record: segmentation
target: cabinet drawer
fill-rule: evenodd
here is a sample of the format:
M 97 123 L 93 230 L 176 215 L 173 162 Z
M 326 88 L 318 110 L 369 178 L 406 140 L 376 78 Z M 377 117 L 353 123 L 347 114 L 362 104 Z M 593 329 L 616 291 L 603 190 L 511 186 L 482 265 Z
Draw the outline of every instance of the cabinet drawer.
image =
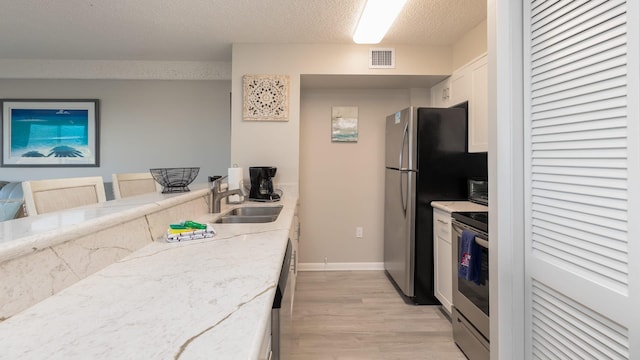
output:
M 449 213 L 442 211 L 438 209 L 434 209 L 434 224 L 435 236 L 439 237 L 448 242 L 452 241 L 451 240 L 451 218 Z

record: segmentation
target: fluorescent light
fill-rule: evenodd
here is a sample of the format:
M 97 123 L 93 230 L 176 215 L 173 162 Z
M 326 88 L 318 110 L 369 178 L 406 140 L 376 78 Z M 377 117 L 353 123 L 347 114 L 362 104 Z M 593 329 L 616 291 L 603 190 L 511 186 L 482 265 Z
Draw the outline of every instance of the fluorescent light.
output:
M 353 36 L 354 42 L 360 44 L 376 44 L 380 42 L 405 4 L 407 0 L 368 0 L 359 20 L 356 30 Z

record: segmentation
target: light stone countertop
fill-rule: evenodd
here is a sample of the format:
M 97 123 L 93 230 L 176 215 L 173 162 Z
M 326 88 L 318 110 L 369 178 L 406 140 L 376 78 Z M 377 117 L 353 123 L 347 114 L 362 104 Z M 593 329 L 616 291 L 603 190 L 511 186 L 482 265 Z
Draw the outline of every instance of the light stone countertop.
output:
M 86 206 L 24 218 L 0 222 L 0 262 L 28 254 L 53 245 L 59 244 L 83 234 L 91 233 L 97 227 L 103 228 L 123 223 L 127 220 L 173 206 L 178 203 L 204 196 L 208 193 L 209 189 L 207 184 L 190 185 L 191 192 L 169 194 L 153 193 Z
M 297 189 L 285 188 L 282 201 L 270 204 L 248 202 L 240 206 L 284 205 L 276 222 L 260 224 L 212 224 L 218 235 L 213 238 L 176 243 L 154 242 L 128 256 L 0 323 L 0 359 L 257 359 L 265 330 L 270 324 L 271 308 L 297 200 Z M 108 205 L 93 210 L 97 213 L 105 212 L 108 221 L 123 211 L 137 211 L 120 203 L 121 209 L 112 213 Z M 201 222 L 213 221 L 219 214 L 208 214 L 194 220 Z M 160 206 L 154 203 L 145 204 L 133 197 L 140 207 Z M 87 226 L 78 221 L 77 226 Z
M 440 209 L 450 213 L 455 212 L 459 212 L 488 211 L 488 207 L 484 205 L 479 204 L 468 201 L 433 201 L 430 205 L 434 208 Z

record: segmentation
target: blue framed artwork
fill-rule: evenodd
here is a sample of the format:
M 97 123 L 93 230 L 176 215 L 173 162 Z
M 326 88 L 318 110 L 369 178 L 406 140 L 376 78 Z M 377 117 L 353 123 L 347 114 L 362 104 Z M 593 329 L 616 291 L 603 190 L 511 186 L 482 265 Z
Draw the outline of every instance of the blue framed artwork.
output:
M 2 113 L 1 119 L 2 127 L 2 156 L 0 165 L 4 167 L 95 167 L 99 166 L 99 99 L 78 100 L 41 100 L 19 99 L 1 99 Z

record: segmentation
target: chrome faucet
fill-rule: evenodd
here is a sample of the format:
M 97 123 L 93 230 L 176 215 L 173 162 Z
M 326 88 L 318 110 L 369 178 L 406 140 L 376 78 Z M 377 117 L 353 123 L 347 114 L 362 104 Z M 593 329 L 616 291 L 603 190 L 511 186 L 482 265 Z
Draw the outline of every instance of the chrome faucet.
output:
M 224 180 L 228 176 L 223 176 L 213 181 L 211 189 L 210 213 L 218 213 L 221 211 L 220 208 L 221 200 L 232 195 L 246 196 L 245 195 L 241 185 L 239 189 L 234 189 L 230 190 L 222 191 L 221 187 L 223 178 Z

